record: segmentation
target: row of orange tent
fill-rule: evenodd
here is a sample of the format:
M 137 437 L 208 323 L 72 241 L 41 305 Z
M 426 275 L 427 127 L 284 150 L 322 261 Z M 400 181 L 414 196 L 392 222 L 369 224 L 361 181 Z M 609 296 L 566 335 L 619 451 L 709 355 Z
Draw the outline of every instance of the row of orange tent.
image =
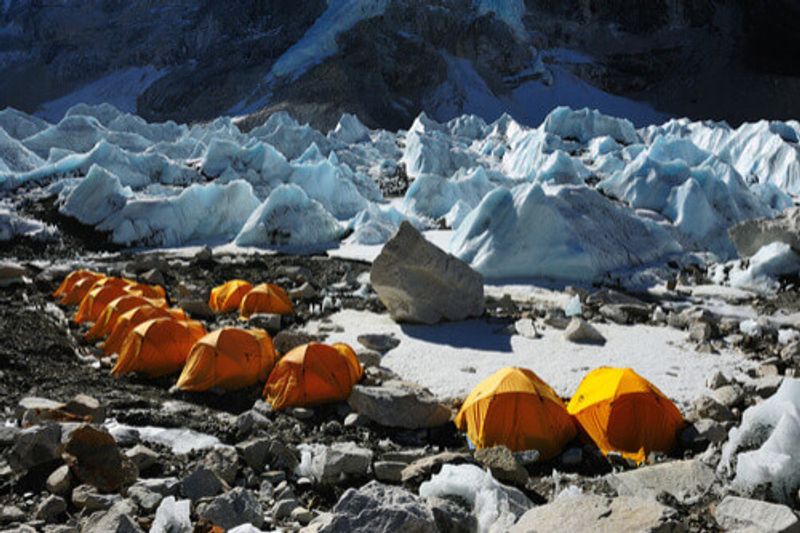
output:
M 477 449 L 503 444 L 513 451 L 538 450 L 543 459 L 550 459 L 560 454 L 564 447 L 578 435 L 593 442 L 605 454 L 616 452 L 629 459 L 641 464 L 653 450 L 668 453 L 674 448 L 678 432 L 685 425 L 680 411 L 659 389 L 631 369 L 602 367 L 587 373 L 567 406 L 550 386 L 529 369 L 505 367 L 478 384 L 465 401 L 455 419 L 456 426 L 466 434 Z
M 280 287 L 273 284 L 265 283 L 254 286 L 250 282 L 238 279 L 234 279 L 226 282 L 219 286 L 215 287 L 211 290 L 208 303 L 210 308 L 217 313 L 227 313 L 238 309 L 241 318 L 246 319 L 255 314 L 269 313 L 283 315 L 293 313 L 293 306 L 286 292 Z
M 135 372 L 155 378 L 181 371 L 176 387 L 188 391 L 202 391 L 211 389 L 236 390 L 266 381 L 264 394 L 275 409 L 298 405 L 314 405 L 344 400 L 363 375 L 363 370 L 352 348 L 345 344 L 328 345 L 313 343 L 295 348 L 279 360 L 269 333 L 258 329 L 224 328 L 208 333 L 202 323 L 189 319 L 182 309 L 167 309 L 165 290 L 160 287 L 138 288 L 135 282 L 88 271 L 77 271 L 70 274 L 53 294 L 63 302 L 74 302 L 80 306 L 75 318 L 94 323 L 86 335 L 87 341 L 107 337 L 102 347 L 107 354 L 119 353 L 112 373 L 117 376 Z M 291 306 L 284 291 L 277 286 L 264 284 L 242 292 L 241 300 L 250 299 L 245 312 L 291 312 Z M 121 287 L 119 295 L 104 292 L 98 296 L 96 288 Z M 136 292 L 126 289 L 136 285 Z

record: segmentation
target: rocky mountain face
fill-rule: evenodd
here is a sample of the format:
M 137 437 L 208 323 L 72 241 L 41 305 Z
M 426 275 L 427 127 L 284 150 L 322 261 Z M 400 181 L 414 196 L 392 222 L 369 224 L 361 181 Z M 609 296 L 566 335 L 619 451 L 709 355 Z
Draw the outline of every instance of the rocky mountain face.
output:
M 343 111 L 355 113 L 369 126 L 406 127 L 421 110 L 435 115 L 443 99 L 454 112 L 463 112 L 468 86 L 442 97 L 442 85 L 452 77 L 453 65 L 464 65 L 497 101 L 494 111 L 522 84 L 553 82 L 547 68 L 557 59 L 548 50 L 568 49 L 591 58 L 561 66 L 592 87 L 646 103 L 667 114 L 733 121 L 797 117 L 800 103 L 794 96 L 800 88 L 800 64 L 791 56 L 800 39 L 794 29 L 800 21 L 800 6 L 791 0 L 763 3 L 740 0 L 659 0 L 654 2 L 573 0 L 520 0 L 493 3 L 482 0 L 338 0 L 234 0 L 223 3 L 210 1 L 88 0 L 54 2 L 7 0 L 0 21 L 0 104 L 28 111 L 42 110 L 42 105 L 132 68 L 149 69 L 139 88 L 126 81 L 108 86 L 107 92 L 120 92 L 120 83 L 132 90 L 136 111 L 149 120 L 203 121 L 222 114 L 253 113 L 244 125 L 260 123 L 275 110 L 287 110 L 321 128 L 333 126 Z M 300 40 L 318 32 L 333 42 L 333 52 L 288 75 L 274 76 L 271 68 Z M 361 9 L 366 16 L 325 36 L 325 11 L 338 8 L 349 17 Z

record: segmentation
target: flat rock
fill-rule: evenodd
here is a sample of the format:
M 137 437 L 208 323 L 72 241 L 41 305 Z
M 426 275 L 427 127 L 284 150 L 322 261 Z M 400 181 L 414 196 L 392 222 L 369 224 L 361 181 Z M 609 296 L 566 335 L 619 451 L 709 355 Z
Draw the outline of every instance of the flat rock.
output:
M 5 525 L 17 522 L 21 522 L 25 520 L 26 516 L 24 512 L 18 507 L 10 505 L 4 505 L 0 507 L 0 525 Z
M 218 445 L 206 453 L 201 462 L 225 482 L 230 485 L 235 481 L 239 468 L 239 455 L 236 448 L 232 446 Z
M 511 529 L 510 533 L 524 533 L 552 531 L 592 532 L 615 533 L 624 531 L 653 532 L 663 533 L 686 530 L 678 520 L 676 511 L 653 500 L 624 496 L 612 498 L 590 494 L 560 498 L 551 503 L 534 508 L 526 512 Z
M 381 387 L 358 385 L 354 387 L 348 400 L 350 407 L 358 413 L 366 416 L 378 424 L 387 427 L 400 427 L 408 429 L 414 429 L 434 427 L 443 425 L 449 422 L 452 416 L 450 409 L 439 401 L 428 390 L 406 382 L 392 380 L 383 383 Z
M 654 498 L 661 492 L 667 492 L 682 501 L 706 492 L 716 479 L 716 475 L 712 469 L 699 461 L 691 460 L 673 461 L 614 474 L 610 474 L 606 479 L 620 496 L 633 496 L 643 498 Z
M 212 470 L 205 466 L 199 466 L 181 481 L 181 491 L 184 496 L 195 502 L 201 498 L 215 496 L 224 490 L 224 483 Z
M 483 315 L 485 304 L 482 276 L 456 257 L 446 253 L 428 241 L 409 223 L 403 222 L 398 231 L 385 245 L 373 263 L 370 275 L 371 285 L 395 321 L 433 324 L 443 320 L 455 321 Z
M 440 470 L 442 465 L 447 464 L 454 464 L 475 463 L 474 458 L 469 454 L 457 452 L 442 452 L 437 454 L 425 457 L 417 460 L 409 464 L 402 472 L 402 483 L 417 484 L 428 479 Z
M 437 530 L 436 521 L 432 512 L 417 496 L 405 489 L 395 486 L 390 486 L 373 481 L 358 489 L 348 489 L 342 496 L 334 507 L 326 523 L 315 530 L 320 533 L 357 532 L 392 533 L 401 531 L 405 533 L 427 533 Z
M 578 317 L 572 318 L 563 335 L 566 340 L 574 343 L 583 344 L 604 345 L 606 341 L 605 337 L 593 326 L 583 319 Z
M 734 496 L 727 496 L 717 505 L 714 515 L 719 525 L 726 530 L 739 530 L 750 529 L 754 531 L 793 533 L 800 532 L 800 522 L 796 514 L 788 506 Z
M 369 350 L 372 350 L 381 353 L 385 353 L 399 346 L 400 340 L 391 335 L 375 334 L 365 334 L 357 336 L 357 341 L 363 346 Z
M 100 494 L 97 489 L 89 485 L 80 485 L 72 490 L 71 501 L 76 508 L 91 512 L 110 509 L 115 504 L 122 499 L 118 494 Z
M 159 454 L 146 446 L 138 444 L 133 447 L 125 451 L 125 455 L 135 464 L 140 471 L 146 470 L 155 465 L 159 459 Z
M 0 261 L 0 287 L 6 287 L 15 284 L 25 283 L 25 277 L 27 274 L 27 269 L 20 264 L 7 261 Z
M 105 409 L 96 398 L 83 394 L 78 394 L 66 403 L 63 409 L 66 412 L 82 419 L 88 422 L 92 422 L 96 424 L 100 424 L 105 420 L 106 414 Z
M 121 501 L 112 506 L 108 511 L 102 511 L 92 514 L 87 520 L 82 529 L 82 533 L 143 533 L 143 531 L 133 517 L 134 510 L 129 502 Z
M 398 483 L 402 481 L 402 471 L 406 468 L 407 463 L 396 461 L 376 461 L 373 466 L 376 479 L 380 481 L 394 483 Z

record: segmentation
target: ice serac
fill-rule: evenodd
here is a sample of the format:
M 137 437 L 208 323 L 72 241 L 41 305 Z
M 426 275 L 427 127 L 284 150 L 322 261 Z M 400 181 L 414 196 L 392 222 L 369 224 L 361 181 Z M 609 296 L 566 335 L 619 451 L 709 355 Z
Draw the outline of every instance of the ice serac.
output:
M 449 245 L 451 252 L 488 278 L 534 277 L 574 281 L 593 281 L 615 272 L 645 265 L 682 251 L 681 246 L 662 228 L 655 223 L 637 216 L 634 211 L 609 201 L 597 192 L 584 186 L 559 186 L 529 184 L 510 189 L 498 188 L 488 194 L 460 225 Z
M 395 236 L 385 245 L 373 264 L 370 277 L 372 286 L 395 321 L 433 324 L 443 320 L 460 320 L 484 314 L 483 277 L 457 258 L 444 252 L 429 242 L 409 222 L 403 222 Z
M 59 209 L 61 214 L 75 218 L 84 224 L 93 226 L 100 223 L 124 207 L 133 194 L 130 188 L 121 186 L 120 179 L 98 166 L 93 165 L 84 179 L 63 198 L 63 203 Z
M 235 240 L 238 246 L 258 246 L 265 247 L 288 246 L 309 246 L 327 244 L 337 241 L 342 235 L 343 229 L 334 217 L 318 202 L 312 199 L 298 185 L 282 185 L 272 191 L 270 195 L 248 218 Z

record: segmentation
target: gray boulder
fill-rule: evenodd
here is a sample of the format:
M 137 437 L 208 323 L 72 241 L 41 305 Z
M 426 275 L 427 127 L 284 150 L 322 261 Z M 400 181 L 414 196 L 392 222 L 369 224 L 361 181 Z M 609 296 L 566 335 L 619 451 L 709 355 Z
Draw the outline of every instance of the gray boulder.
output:
M 800 522 L 797 515 L 788 506 L 750 499 L 732 496 L 727 496 L 717 506 L 714 515 L 719 525 L 726 530 L 745 530 L 770 532 L 779 533 L 800 532 Z
M 660 492 L 667 492 L 680 501 L 690 499 L 706 492 L 716 480 L 715 472 L 709 467 L 694 458 L 693 460 L 675 461 L 609 475 L 607 479 L 611 487 L 615 489 L 620 496 L 633 496 L 643 498 L 648 497 L 655 498 Z
M 48 424 L 26 428 L 15 435 L 14 442 L 7 458 L 10 467 L 17 472 L 21 472 L 36 466 L 60 459 L 59 450 L 61 442 L 61 428 L 56 424 Z
M 399 531 L 406 533 L 426 533 L 437 530 L 436 521 L 432 511 L 416 496 L 403 488 L 385 485 L 374 481 L 358 489 L 348 489 L 333 508 L 332 513 L 327 522 L 316 530 L 320 533 L 393 533 Z
M 510 533 L 526 533 L 544 531 L 570 531 L 581 532 L 585 531 L 613 533 L 624 531 L 655 532 L 663 533 L 686 530 L 678 520 L 677 514 L 674 510 L 659 503 L 654 500 L 623 496 L 612 498 L 590 494 L 562 497 L 551 503 L 534 508 L 526 512 L 511 529 Z
M 357 385 L 354 387 L 348 400 L 350 407 L 358 413 L 366 416 L 378 424 L 387 427 L 400 427 L 408 429 L 414 429 L 434 427 L 443 425 L 449 422 L 452 416 L 450 409 L 436 399 L 429 391 L 414 384 L 395 380 L 384 382 L 381 387 Z
M 580 317 L 574 317 L 570 322 L 563 334 L 565 339 L 574 343 L 583 344 L 604 345 L 606 341 L 605 337 L 593 326 Z
M 755 254 L 762 247 L 774 242 L 781 242 L 789 245 L 796 251 L 800 251 L 800 208 L 795 207 L 787 210 L 779 217 L 772 219 L 753 219 L 742 222 L 729 229 L 729 235 L 737 251 L 741 257 L 749 257 Z
M 82 533 L 142 533 L 144 532 L 133 517 L 135 511 L 130 503 L 125 501 L 120 501 L 112 506 L 108 511 L 93 513 L 86 521 L 82 529 Z
M 237 487 L 207 503 L 199 504 L 197 511 L 198 516 L 208 520 L 212 523 L 227 530 L 246 523 L 259 527 L 263 524 L 263 511 L 257 497 L 250 491 L 241 487 Z
M 212 470 L 205 466 L 199 466 L 181 481 L 181 491 L 184 496 L 195 502 L 200 499 L 206 497 L 215 496 L 224 490 L 224 482 Z
M 370 276 L 371 285 L 395 321 L 433 324 L 443 320 L 461 320 L 483 314 L 485 305 L 482 276 L 462 261 L 444 252 L 429 242 L 407 222 L 403 222 L 394 237 L 388 241 L 373 263 Z
M 494 478 L 501 482 L 524 486 L 529 477 L 527 470 L 519 463 L 512 452 L 506 446 L 496 446 L 477 450 L 474 455 L 475 459 L 482 465 L 490 470 Z

